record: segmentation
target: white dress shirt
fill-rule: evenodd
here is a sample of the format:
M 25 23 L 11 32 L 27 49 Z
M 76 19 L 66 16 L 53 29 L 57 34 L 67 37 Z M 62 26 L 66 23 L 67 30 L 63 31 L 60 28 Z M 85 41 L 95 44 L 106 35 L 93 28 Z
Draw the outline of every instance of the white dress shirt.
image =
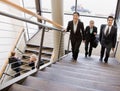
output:
M 106 25 L 104 33 L 105 35 L 109 26 L 109 30 L 108 35 L 110 33 L 111 29 L 112 26 L 110 26 Z
M 74 29 L 74 33 L 76 33 L 77 28 L 78 24 L 78 20 L 75 24 L 73 21 Z

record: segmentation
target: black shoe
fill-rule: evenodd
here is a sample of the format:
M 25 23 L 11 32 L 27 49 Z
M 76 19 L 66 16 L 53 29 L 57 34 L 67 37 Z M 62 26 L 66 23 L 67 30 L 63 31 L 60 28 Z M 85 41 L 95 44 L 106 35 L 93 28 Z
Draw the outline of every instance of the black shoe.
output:
M 74 62 L 77 62 L 77 59 L 75 59 Z
M 88 53 L 85 53 L 85 57 L 87 58 Z
M 78 62 L 76 61 L 78 60 L 73 60 L 74 63 Z
M 105 65 L 106 64 L 109 62 L 105 61 Z
M 90 57 L 91 57 L 91 54 L 87 55 Z
M 103 60 L 105 61 L 103 62 L 107 64 L 109 62 L 107 60 Z
M 99 60 L 101 63 L 103 61 L 101 57 Z

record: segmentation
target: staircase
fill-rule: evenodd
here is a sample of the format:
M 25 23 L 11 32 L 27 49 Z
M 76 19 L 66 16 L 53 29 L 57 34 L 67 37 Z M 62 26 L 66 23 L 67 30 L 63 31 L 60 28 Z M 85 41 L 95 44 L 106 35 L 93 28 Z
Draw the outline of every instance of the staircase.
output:
M 71 61 L 71 53 L 60 60 L 62 61 L 56 62 L 57 63 L 51 65 L 51 67 L 46 67 L 44 70 L 40 71 L 39 71 L 33 75 L 29 76 L 21 83 L 16 83 L 9 87 L 9 89 L 5 91 L 120 91 L 120 67 L 119 63 L 114 59 L 116 58 L 110 58 L 108 64 L 103 63 L 99 62 L 99 57 L 97 56 L 93 56 L 90 58 L 85 58 L 84 55 L 80 54 L 79 55 L 78 61 L 76 63 Z
M 24 52 L 23 57 L 25 59 L 27 59 L 31 56 L 29 55 L 36 54 L 38 56 L 40 48 L 40 46 L 38 45 L 31 44 L 27 44 L 27 46 L 25 50 L 25 54 Z M 52 56 L 53 48 L 47 47 L 43 47 L 42 50 L 41 60 L 42 60 L 44 64 L 50 62 L 51 56 Z

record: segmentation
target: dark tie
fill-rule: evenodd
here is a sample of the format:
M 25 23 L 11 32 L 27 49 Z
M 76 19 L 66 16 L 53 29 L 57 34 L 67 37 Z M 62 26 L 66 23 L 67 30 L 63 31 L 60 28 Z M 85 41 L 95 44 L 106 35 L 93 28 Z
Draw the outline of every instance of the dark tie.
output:
M 106 31 L 106 36 L 108 36 L 109 32 L 109 26 Z

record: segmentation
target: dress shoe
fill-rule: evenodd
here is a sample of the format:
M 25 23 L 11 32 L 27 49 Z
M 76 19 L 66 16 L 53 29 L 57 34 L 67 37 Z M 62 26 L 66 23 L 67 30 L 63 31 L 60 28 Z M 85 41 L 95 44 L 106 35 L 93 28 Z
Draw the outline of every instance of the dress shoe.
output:
M 100 57 L 99 61 L 102 62 L 103 61 Z
M 76 62 L 78 60 L 73 59 L 72 62 Z
M 91 57 L 91 54 L 87 55 L 90 57 Z
M 87 58 L 88 53 L 85 53 L 85 57 Z
M 77 61 L 78 60 L 74 60 L 75 64 Z
M 105 60 L 104 59 L 104 63 L 107 64 L 109 62 Z

